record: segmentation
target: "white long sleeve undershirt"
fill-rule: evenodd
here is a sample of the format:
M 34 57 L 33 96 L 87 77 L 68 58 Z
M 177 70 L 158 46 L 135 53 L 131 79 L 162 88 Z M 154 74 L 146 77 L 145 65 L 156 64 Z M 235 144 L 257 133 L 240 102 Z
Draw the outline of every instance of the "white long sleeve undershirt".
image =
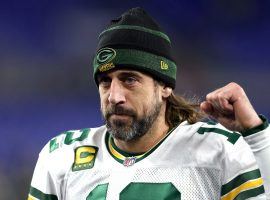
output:
M 267 200 L 270 200 L 270 127 L 267 122 L 263 122 L 267 124 L 265 129 L 258 132 L 244 137 L 246 142 L 248 143 L 255 156 L 258 165 L 261 172 L 262 177 L 264 181 L 265 192 L 267 197 Z

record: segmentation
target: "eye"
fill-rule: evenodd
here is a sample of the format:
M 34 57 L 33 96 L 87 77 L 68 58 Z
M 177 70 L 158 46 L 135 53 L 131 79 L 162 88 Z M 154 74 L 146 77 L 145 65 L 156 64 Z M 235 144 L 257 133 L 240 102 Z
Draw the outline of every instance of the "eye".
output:
M 137 81 L 138 80 L 134 77 L 131 76 L 127 77 L 124 79 L 124 82 L 128 85 L 132 85 L 136 83 Z
M 111 78 L 110 78 L 106 76 L 102 76 L 104 77 L 100 77 L 99 76 L 98 81 L 99 86 L 103 87 L 107 87 L 110 86 L 111 82 Z

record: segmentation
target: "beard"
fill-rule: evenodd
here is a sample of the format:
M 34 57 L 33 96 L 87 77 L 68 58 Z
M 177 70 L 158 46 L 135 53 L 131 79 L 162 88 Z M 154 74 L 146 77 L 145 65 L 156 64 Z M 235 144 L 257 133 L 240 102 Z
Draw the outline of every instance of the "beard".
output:
M 135 140 L 141 137 L 147 133 L 159 115 L 161 108 L 162 103 L 156 101 L 151 107 L 149 111 L 144 111 L 143 115 L 140 118 L 134 110 L 127 108 L 125 108 L 121 105 L 114 105 L 106 110 L 103 114 L 108 132 L 112 135 L 113 138 L 118 139 L 124 141 L 130 141 Z M 123 115 L 128 116 L 128 119 L 112 119 L 111 116 L 113 115 Z

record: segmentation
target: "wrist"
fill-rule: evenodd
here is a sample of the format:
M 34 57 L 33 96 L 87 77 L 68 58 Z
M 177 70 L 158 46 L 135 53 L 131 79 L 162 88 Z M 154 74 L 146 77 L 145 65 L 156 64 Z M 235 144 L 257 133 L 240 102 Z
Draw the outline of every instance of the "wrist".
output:
M 243 136 L 245 137 L 256 133 L 261 131 L 267 128 L 269 124 L 267 118 L 262 115 L 257 116 L 259 117 L 260 121 L 258 121 L 255 123 L 253 124 L 255 125 L 245 130 L 240 132 L 242 135 Z

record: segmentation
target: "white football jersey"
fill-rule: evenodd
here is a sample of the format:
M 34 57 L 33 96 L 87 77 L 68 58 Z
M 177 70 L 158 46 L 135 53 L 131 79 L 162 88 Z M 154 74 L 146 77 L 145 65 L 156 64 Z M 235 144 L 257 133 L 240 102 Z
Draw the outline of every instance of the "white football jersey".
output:
M 117 148 L 105 126 L 97 128 L 68 131 L 52 139 L 41 151 L 34 173 L 28 199 L 35 200 L 109 200 L 221 200 L 265 199 L 263 181 L 251 149 L 240 134 L 226 129 L 219 124 L 199 122 L 192 125 L 184 122 L 168 133 L 159 143 L 146 153 L 139 154 L 126 153 Z

